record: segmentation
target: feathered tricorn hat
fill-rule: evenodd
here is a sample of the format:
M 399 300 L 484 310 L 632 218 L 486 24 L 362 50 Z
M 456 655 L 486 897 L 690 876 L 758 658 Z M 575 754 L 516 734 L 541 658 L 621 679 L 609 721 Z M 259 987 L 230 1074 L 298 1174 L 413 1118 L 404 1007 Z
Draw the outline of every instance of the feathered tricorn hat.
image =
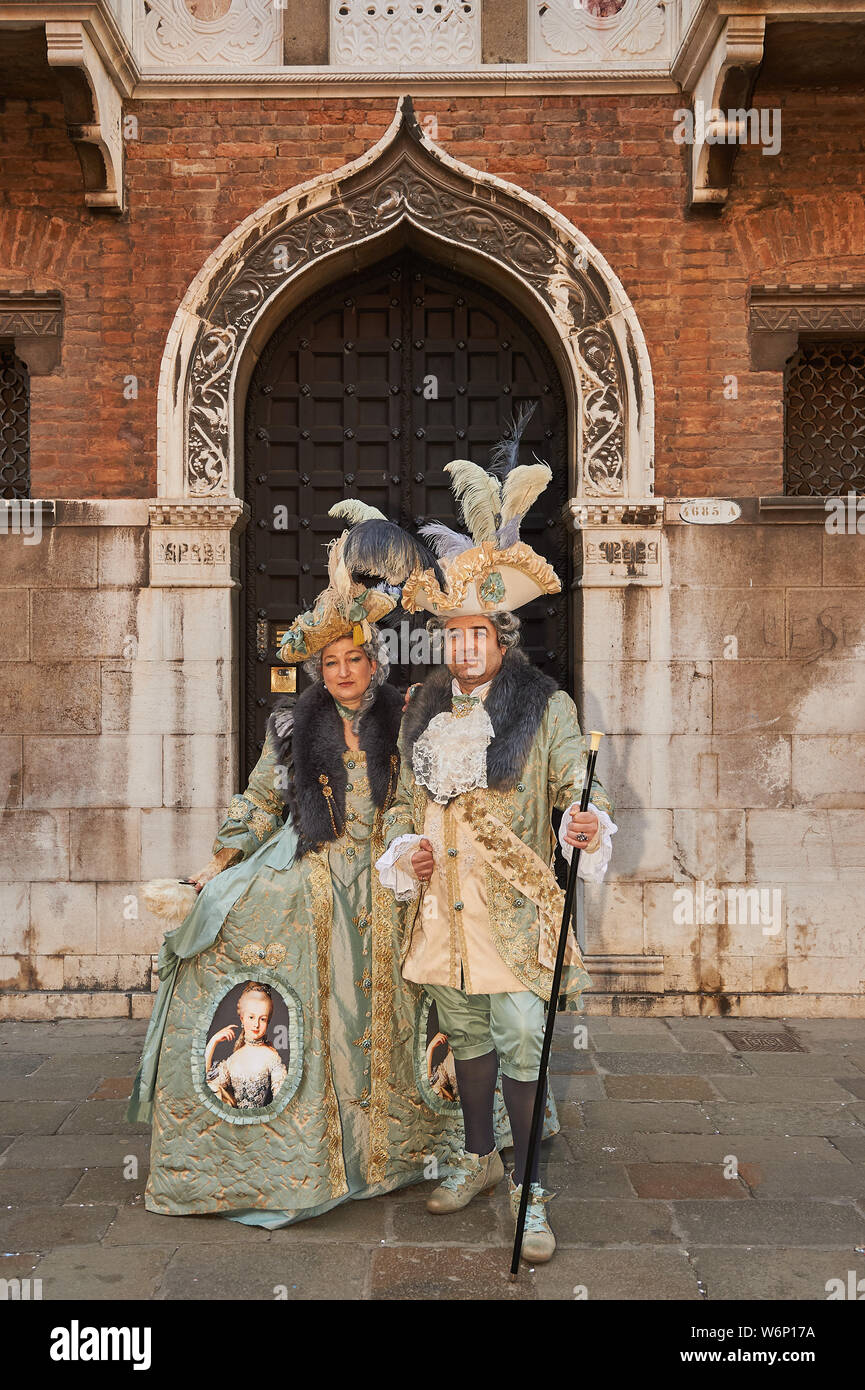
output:
M 285 631 L 279 651 L 280 660 L 289 664 L 304 661 L 338 638 L 351 635 L 358 646 L 367 642 L 371 635 L 371 624 L 377 623 L 396 607 L 397 599 L 375 584 L 382 579 L 395 590 L 410 574 L 430 568 L 444 582 L 442 572 L 433 553 L 408 533 L 388 521 L 379 510 L 355 499 L 348 499 L 330 508 L 329 515 L 357 524 L 331 542 L 328 551 L 328 585 L 318 597 L 312 609 L 299 615 Z
M 537 405 L 522 406 L 492 450 L 489 470 L 461 458 L 446 465 L 453 492 L 469 534 L 460 533 L 439 522 L 427 523 L 420 532 L 437 554 L 445 578 L 442 582 L 438 566 L 418 566 L 403 584 L 401 603 L 408 612 L 423 609 L 442 617 L 511 611 L 542 595 L 560 592 L 562 583 L 547 561 L 519 538 L 520 525 L 527 512 L 552 479 L 551 468 L 542 462 L 519 466 L 518 457 L 522 434 Z

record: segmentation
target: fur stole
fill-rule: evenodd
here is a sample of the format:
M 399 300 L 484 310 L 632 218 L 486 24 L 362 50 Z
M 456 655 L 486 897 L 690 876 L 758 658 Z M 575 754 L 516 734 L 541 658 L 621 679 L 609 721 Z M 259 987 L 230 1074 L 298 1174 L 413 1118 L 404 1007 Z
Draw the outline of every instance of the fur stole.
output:
M 508 790 L 516 784 L 524 767 L 550 697 L 558 688 L 555 680 L 537 670 L 519 650 L 507 652 L 486 698 L 485 707 L 496 733 L 487 750 L 487 785 L 493 789 Z M 416 742 L 433 717 L 451 708 L 452 676 L 445 667 L 428 677 L 410 702 L 402 722 L 407 754 L 410 758 Z
M 268 730 L 277 751 L 277 762 L 286 768 L 286 784 L 282 788 L 290 816 L 299 838 L 296 858 L 337 838 L 319 778 L 324 772 L 333 791 L 333 808 L 338 828 L 345 824 L 346 785 L 348 778 L 342 755 L 346 752 L 342 722 L 333 699 L 323 684 L 316 683 L 305 690 L 291 709 L 289 702 L 281 700 L 268 719 Z M 385 683 L 379 688 L 374 703 L 360 719 L 359 744 L 366 756 L 367 770 L 374 804 L 383 810 L 389 782 L 394 793 L 396 781 L 392 774 L 391 758 L 398 755 L 397 742 L 404 699 L 395 688 Z

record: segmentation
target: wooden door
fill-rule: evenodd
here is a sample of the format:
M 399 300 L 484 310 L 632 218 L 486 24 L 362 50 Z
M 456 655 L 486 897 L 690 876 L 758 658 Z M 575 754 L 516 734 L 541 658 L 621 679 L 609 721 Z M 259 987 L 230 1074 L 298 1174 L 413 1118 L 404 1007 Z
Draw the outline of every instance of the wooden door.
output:
M 277 633 L 300 612 L 310 607 L 326 582 L 326 543 L 342 529 L 326 513 L 335 502 L 355 495 L 412 530 L 433 518 L 457 525 L 445 464 L 458 456 L 487 464 L 489 449 L 520 402 L 540 402 L 524 437 L 522 461 L 530 461 L 532 449 L 553 467 L 554 479 L 522 525 L 525 540 L 551 561 L 563 581 L 563 592 L 520 609 L 524 639 L 532 660 L 569 690 L 572 670 L 569 637 L 570 548 L 562 515 L 567 496 L 565 395 L 550 354 L 528 322 L 502 296 L 406 251 L 376 267 L 325 288 L 286 319 L 265 347 L 250 383 L 246 417 L 246 494 L 252 516 L 244 538 L 242 613 L 245 666 L 243 686 L 244 749 L 247 773 L 259 755 L 269 710 Z M 400 686 L 418 677 L 417 669 L 399 668 L 392 676 Z M 307 678 L 298 670 L 298 691 Z

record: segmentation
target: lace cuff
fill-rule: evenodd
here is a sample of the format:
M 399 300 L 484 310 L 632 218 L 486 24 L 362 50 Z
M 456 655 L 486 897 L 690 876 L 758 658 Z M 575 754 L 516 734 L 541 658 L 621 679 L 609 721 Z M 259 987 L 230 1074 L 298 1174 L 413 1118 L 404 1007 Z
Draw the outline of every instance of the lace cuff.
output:
M 418 895 L 420 884 L 416 876 L 399 866 L 397 862 L 409 848 L 415 849 L 423 837 L 416 834 L 403 834 L 395 838 L 384 853 L 375 863 L 382 886 L 392 891 L 397 901 L 404 902 L 415 899 Z
M 600 843 L 593 852 L 582 849 L 578 869 L 578 876 L 586 880 L 598 883 L 602 882 L 610 860 L 612 851 L 612 835 L 618 832 L 618 828 L 607 813 L 590 801 L 589 807 L 599 819 Z M 579 813 L 579 803 L 574 803 L 563 814 L 559 830 L 559 840 L 563 856 L 569 864 L 572 858 L 573 846 L 566 842 L 564 838 L 572 813 Z

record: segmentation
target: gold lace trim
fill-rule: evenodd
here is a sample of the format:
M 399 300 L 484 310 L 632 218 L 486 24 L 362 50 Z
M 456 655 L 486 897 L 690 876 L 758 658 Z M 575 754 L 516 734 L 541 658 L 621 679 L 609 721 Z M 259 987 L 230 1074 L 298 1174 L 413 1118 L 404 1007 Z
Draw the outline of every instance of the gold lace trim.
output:
M 435 611 L 441 612 L 461 607 L 471 584 L 477 581 L 478 587 L 489 572 L 503 567 L 514 569 L 533 579 L 542 593 L 558 593 L 561 589 L 561 582 L 550 564 L 525 543 L 520 541 L 504 550 L 498 550 L 494 541 L 486 541 L 479 545 L 463 552 L 442 566 L 445 572 L 447 587 L 444 593 L 436 582 L 431 569 L 414 571 L 403 587 L 401 602 L 406 611 L 417 611 L 422 605 L 418 601 L 418 596 L 423 594 Z M 497 606 L 494 601 L 484 605 L 491 610 Z
M 330 1189 L 333 1197 L 345 1195 L 348 1191 L 344 1160 L 339 1108 L 333 1081 L 330 1059 L 329 999 L 330 993 L 330 948 L 333 916 L 332 887 L 327 852 L 315 851 L 309 854 L 310 870 L 308 879 L 312 901 L 319 985 L 322 1046 L 326 1060 L 324 1103 Z
M 558 885 L 551 868 L 507 826 L 491 814 L 486 803 L 487 793 L 481 790 L 464 794 L 454 802 L 455 813 L 467 825 L 486 862 L 488 899 L 491 925 L 498 949 L 514 973 L 544 998 L 549 998 L 565 895 Z M 587 987 L 590 981 L 573 938 L 569 932 L 564 964 L 575 968 L 577 978 L 567 982 L 567 992 Z M 527 933 L 513 902 L 518 895 L 529 899 L 538 909 L 537 939 L 534 932 Z
M 391 1056 L 394 1000 L 393 957 L 395 942 L 392 919 L 393 899 L 389 891 L 382 886 L 375 868 L 371 869 L 372 898 L 371 924 L 372 994 L 369 1127 L 369 1156 L 367 1180 L 371 1186 L 386 1179 L 389 1154 L 388 1134 L 391 1079 Z M 383 820 L 381 812 L 377 812 L 373 829 L 371 851 L 373 865 L 384 851 Z

